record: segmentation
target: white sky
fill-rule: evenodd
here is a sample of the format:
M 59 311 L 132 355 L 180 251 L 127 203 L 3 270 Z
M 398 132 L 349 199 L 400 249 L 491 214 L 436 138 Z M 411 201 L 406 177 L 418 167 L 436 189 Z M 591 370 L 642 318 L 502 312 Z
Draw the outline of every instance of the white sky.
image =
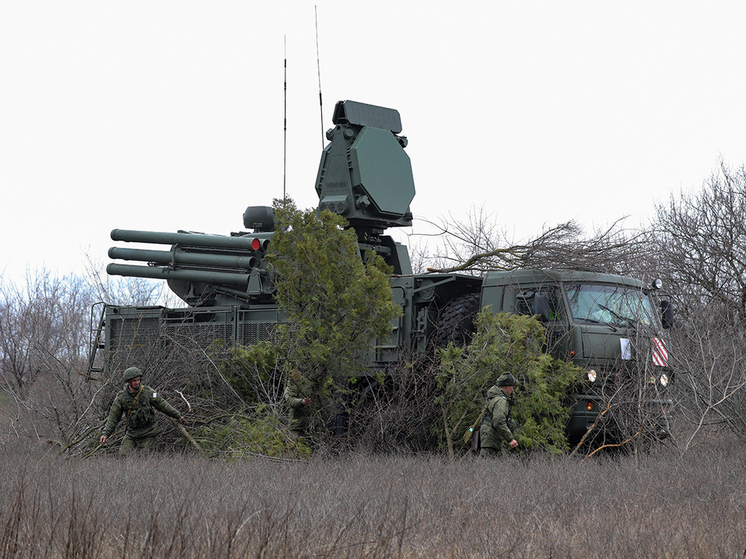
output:
M 247 205 L 270 205 L 283 189 L 283 60 L 287 52 L 287 191 L 303 209 L 317 205 L 314 183 L 322 147 L 314 11 L 317 6 L 325 130 L 330 127 L 334 102 L 349 99 L 399 109 L 414 171 L 417 194 L 411 207 L 415 217 L 463 219 L 471 208 L 484 207 L 517 241 L 538 234 L 543 227 L 576 219 L 590 230 L 629 215 L 629 227 L 652 215 L 654 205 L 683 190 L 698 189 L 721 157 L 732 167 L 742 166 L 746 157 L 746 1 L 636 1 L 618 2 L 496 1 L 448 3 L 389 1 L 248 2 L 65 1 L 6 0 L 0 3 L 0 186 L 2 193 L 0 272 L 8 279 L 42 267 L 61 273 L 81 271 L 84 252 L 106 264 L 111 228 L 171 231 L 183 229 L 223 234 L 242 229 L 242 214 Z M 427 232 L 421 221 L 406 233 Z

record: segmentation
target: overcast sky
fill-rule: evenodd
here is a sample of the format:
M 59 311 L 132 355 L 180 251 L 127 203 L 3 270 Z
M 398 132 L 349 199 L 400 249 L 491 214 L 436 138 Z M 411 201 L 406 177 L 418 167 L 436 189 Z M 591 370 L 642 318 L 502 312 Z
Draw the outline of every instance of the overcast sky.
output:
M 287 56 L 287 193 L 304 209 L 318 204 L 314 184 L 322 145 L 315 23 L 316 5 L 324 127 L 329 128 L 335 101 L 349 99 L 399 109 L 418 191 L 411 207 L 416 219 L 464 218 L 471 208 L 483 208 L 518 241 L 538 234 L 543 228 L 575 219 L 592 231 L 627 215 L 631 227 L 652 216 L 654 205 L 679 192 L 698 189 L 721 159 L 734 168 L 744 164 L 746 151 L 746 1 L 699 2 L 501 1 L 446 3 L 396 1 L 240 2 L 77 1 L 43 2 L 28 0 L 0 2 L 0 179 L 2 202 L 0 273 L 11 279 L 43 267 L 62 274 L 81 271 L 84 253 L 106 265 L 111 228 L 175 231 L 181 229 L 223 234 L 242 229 L 242 213 L 247 205 L 268 205 L 283 193 L 283 108 L 284 60 Z M 422 221 L 403 232 L 415 235 L 428 231 Z

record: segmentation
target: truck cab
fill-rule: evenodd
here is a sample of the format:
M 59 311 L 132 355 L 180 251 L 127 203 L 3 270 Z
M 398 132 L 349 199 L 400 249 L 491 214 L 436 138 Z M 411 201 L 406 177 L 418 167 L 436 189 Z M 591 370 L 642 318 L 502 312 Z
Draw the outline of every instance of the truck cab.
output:
M 481 296 L 482 307 L 491 307 L 493 311 L 538 316 L 546 328 L 546 351 L 556 358 L 571 362 L 584 370 L 584 381 L 575 395 L 574 410 L 567 428 L 568 439 L 577 443 L 600 417 L 606 423 L 604 433 L 615 432 L 607 424 L 625 416 L 625 429 L 619 429 L 620 435 L 636 428 L 629 420 L 631 408 L 638 407 L 634 415 L 642 430 L 643 423 L 659 437 L 667 433 L 670 402 L 666 392 L 672 377 L 665 340 L 659 333 L 671 323 L 671 307 L 664 301 L 660 308 L 654 302 L 653 289 L 632 278 L 609 274 L 566 270 L 519 270 L 507 272 L 491 272 L 484 277 Z M 623 409 L 623 414 L 613 412 Z

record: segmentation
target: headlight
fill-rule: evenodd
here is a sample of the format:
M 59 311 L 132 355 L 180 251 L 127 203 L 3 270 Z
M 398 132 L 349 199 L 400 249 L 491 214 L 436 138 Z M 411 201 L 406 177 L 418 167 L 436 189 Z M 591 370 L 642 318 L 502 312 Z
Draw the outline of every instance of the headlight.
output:
M 663 283 L 661 279 L 659 278 L 657 278 L 653 280 L 652 284 L 652 288 L 658 290 L 659 290 L 663 287 Z
M 597 375 L 596 371 L 591 369 L 587 373 L 587 379 L 592 383 L 596 381 Z
M 663 387 L 665 387 L 668 385 L 669 381 L 669 379 L 668 377 L 665 373 L 660 376 L 660 382 Z

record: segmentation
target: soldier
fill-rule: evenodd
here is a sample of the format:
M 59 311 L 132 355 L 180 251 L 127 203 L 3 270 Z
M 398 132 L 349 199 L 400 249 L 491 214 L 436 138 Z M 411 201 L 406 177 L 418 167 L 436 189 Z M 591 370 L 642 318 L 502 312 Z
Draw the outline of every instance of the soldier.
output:
M 489 389 L 487 394 L 488 402 L 480 428 L 480 439 L 481 443 L 480 456 L 493 456 L 499 454 L 505 442 L 512 448 L 516 448 L 518 444 L 513 435 L 516 425 L 510 414 L 513 401 L 512 393 L 517 383 L 511 373 L 503 373 L 497 380 L 496 384 Z
M 126 413 L 125 435 L 120 448 L 119 455 L 124 456 L 134 449 L 139 448 L 149 451 L 154 450 L 158 427 L 153 407 L 183 424 L 186 423 L 182 415 L 151 388 L 141 383 L 142 371 L 136 367 L 130 367 L 124 371 L 123 380 L 128 385 L 116 397 L 110 409 L 108 417 L 103 433 L 100 438 L 100 443 L 104 445 L 109 436 L 113 433 L 121 417 L 122 413 Z
M 291 369 L 290 378 L 285 386 L 284 397 L 286 402 L 289 407 L 289 428 L 294 439 L 304 437 L 309 426 L 310 418 L 310 407 L 311 400 L 307 393 L 308 387 L 304 381 L 302 373 L 297 368 Z

